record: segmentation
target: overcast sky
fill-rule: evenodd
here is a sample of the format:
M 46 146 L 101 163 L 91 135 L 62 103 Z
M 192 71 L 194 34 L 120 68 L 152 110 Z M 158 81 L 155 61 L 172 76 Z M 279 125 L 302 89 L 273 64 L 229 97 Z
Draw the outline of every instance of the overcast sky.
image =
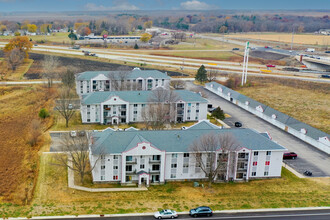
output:
M 295 9 L 323 9 L 330 10 L 330 0 L 0 0 L 0 11 L 4 12 L 19 11 L 79 11 L 116 10 L 196 10 L 225 9 L 245 9 L 249 10 L 253 9 L 257 10 L 264 9 L 268 10 L 277 9 L 286 9 L 290 10 Z

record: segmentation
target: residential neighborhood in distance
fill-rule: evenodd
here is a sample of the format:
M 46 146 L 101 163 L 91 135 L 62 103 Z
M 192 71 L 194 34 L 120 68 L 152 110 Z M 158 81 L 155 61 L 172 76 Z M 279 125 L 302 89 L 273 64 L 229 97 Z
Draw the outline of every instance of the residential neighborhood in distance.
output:
M 77 1 L 48 0 L 20 1 L 0 0 L 0 219 L 69 219 L 83 218 L 87 220 L 184 219 L 330 219 L 330 24 L 330 1 L 287 1 L 235 0 L 231 1 L 197 0 L 158 1 L 152 0 L 99 0 Z

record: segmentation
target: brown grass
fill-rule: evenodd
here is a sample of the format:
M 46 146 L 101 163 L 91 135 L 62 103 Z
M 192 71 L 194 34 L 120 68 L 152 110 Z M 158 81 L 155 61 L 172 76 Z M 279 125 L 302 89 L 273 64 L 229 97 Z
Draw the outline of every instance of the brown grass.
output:
M 31 123 L 33 119 L 38 119 L 38 112 L 43 107 L 49 108 L 52 102 L 53 92 L 49 95 L 47 93 L 49 90 L 39 86 L 16 86 L 12 87 L 8 86 L 6 87 L 0 87 L 0 159 L 1 163 L 0 170 L 0 201 L 8 201 L 20 204 L 25 204 L 29 202 L 32 197 L 36 179 L 38 172 L 38 150 L 43 141 L 41 137 L 36 146 L 32 147 L 28 145 L 28 140 L 30 132 Z M 47 128 L 52 121 L 51 119 L 45 119 L 42 124 L 44 129 Z
M 262 34 L 256 33 L 252 33 L 250 34 L 232 34 L 226 35 L 227 37 L 236 38 L 253 39 L 258 40 L 262 40 L 273 41 L 278 42 L 291 43 L 292 39 L 292 34 L 290 33 L 260 33 Z M 298 44 L 319 45 L 329 45 L 330 43 L 330 36 L 321 35 L 309 34 L 295 34 L 293 43 Z
M 24 62 L 20 65 L 18 67 L 15 71 L 12 71 L 8 66 L 5 60 L 4 59 L 0 59 L 0 76 L 2 76 L 1 80 L 22 80 L 24 76 L 24 75 L 29 69 L 33 62 L 33 60 L 31 59 L 25 59 Z
M 256 100 L 293 117 L 316 128 L 328 133 L 330 132 L 330 101 L 329 97 L 330 89 L 329 85 L 325 83 L 320 83 L 306 82 L 295 80 L 273 79 L 250 77 L 250 81 L 254 85 L 251 87 L 240 88 L 238 91 Z
M 148 191 L 140 192 L 121 192 L 99 193 L 90 193 L 71 189 L 67 187 L 67 172 L 66 168 L 49 165 L 55 161 L 51 154 L 42 154 L 41 159 L 40 172 L 33 205 L 17 207 L 3 205 L 1 208 L 5 216 L 20 216 L 59 215 L 96 214 L 129 213 L 140 212 L 153 212 L 159 209 L 166 208 L 170 208 L 179 211 L 187 211 L 191 208 L 201 205 L 209 205 L 213 210 L 236 209 L 262 208 L 297 207 L 324 206 L 329 206 L 330 196 L 329 182 L 315 182 L 309 179 L 299 179 L 284 168 L 282 172 L 282 178 L 276 179 L 255 180 L 247 183 L 228 183 L 214 184 L 211 189 L 199 187 L 193 187 L 193 182 L 170 182 L 164 185 L 156 186 L 151 186 Z M 207 183 L 200 182 L 206 187 Z

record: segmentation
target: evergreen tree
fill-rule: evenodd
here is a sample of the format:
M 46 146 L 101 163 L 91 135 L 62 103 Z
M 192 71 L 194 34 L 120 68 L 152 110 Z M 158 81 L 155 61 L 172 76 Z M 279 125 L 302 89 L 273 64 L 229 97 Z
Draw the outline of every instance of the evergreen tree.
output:
M 134 49 L 139 49 L 139 46 L 136 44 L 135 43 Z
M 219 107 L 218 107 L 214 110 L 213 111 L 211 115 L 216 118 L 221 120 L 225 119 L 225 116 L 223 110 Z
M 204 65 L 200 65 L 202 66 L 199 68 L 195 77 L 196 80 L 202 83 L 207 81 L 207 73 L 206 75 L 207 71 L 205 69 Z

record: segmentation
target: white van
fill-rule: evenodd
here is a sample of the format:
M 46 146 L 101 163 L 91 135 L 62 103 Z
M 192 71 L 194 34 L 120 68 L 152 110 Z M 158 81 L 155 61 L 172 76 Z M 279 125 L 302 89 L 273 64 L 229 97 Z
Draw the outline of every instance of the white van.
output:
M 315 52 L 315 49 L 313 48 L 307 48 L 305 52 Z

